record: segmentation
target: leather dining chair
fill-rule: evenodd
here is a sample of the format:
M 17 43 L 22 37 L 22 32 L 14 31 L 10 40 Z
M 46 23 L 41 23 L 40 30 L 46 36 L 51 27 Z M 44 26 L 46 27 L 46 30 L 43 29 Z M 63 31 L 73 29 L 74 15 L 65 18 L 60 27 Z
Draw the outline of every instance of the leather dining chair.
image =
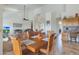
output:
M 13 53 L 16 55 L 23 55 L 32 54 L 26 47 L 24 44 L 23 45 L 20 39 L 21 38 L 11 37 L 11 38 L 13 50 Z
M 75 42 L 77 42 L 76 38 L 77 40 L 77 32 L 71 32 L 70 35 L 70 41 L 73 42 L 71 41 L 75 40 Z M 73 39 L 73 38 L 74 38 L 75 39 Z
M 47 46 L 42 47 L 40 50 L 41 53 L 46 54 L 48 55 L 51 51 L 54 45 L 54 34 L 50 34 L 49 32 L 48 37 L 48 41 Z
M 16 39 L 18 38 L 12 37 L 11 38 L 12 45 L 13 47 L 13 51 L 15 55 L 22 55 L 21 45 L 20 44 L 19 40 Z

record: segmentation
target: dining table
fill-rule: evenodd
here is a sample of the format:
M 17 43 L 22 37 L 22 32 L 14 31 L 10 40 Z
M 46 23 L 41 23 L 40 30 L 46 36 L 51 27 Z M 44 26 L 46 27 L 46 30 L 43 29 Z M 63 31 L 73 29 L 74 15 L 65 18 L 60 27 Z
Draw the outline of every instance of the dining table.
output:
M 45 46 L 47 46 L 47 41 L 41 40 L 41 41 L 37 39 L 32 39 L 34 40 L 28 39 L 27 40 L 23 40 L 22 42 L 26 47 L 27 49 L 34 53 L 38 53 L 40 49 L 41 48 Z
M 34 44 L 35 42 L 35 41 L 27 39 L 28 40 L 23 40 L 22 43 L 26 45 Z

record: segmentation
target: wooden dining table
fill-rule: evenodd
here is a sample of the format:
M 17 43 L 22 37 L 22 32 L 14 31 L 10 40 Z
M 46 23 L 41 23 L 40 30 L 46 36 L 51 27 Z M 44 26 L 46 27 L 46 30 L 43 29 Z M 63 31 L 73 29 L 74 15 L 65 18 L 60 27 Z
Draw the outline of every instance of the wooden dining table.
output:
M 26 43 L 23 43 L 29 51 L 30 50 L 31 52 L 33 52 L 33 53 L 38 53 L 39 52 L 40 48 L 44 47 L 44 46 L 47 46 L 47 42 L 43 40 L 40 40 L 35 38 L 35 39 L 31 40 L 29 39 L 29 40 L 26 40 L 26 42 L 29 42 L 29 43 L 26 44 Z M 29 41 L 30 41 L 30 42 Z

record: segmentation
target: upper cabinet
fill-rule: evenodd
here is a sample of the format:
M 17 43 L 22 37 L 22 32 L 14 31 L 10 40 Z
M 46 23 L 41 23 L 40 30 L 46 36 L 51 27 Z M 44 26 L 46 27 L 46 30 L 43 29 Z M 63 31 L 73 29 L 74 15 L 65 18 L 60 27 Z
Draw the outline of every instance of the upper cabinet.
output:
M 63 19 L 62 24 L 63 22 L 63 26 L 75 26 L 79 25 L 79 16 L 75 17 L 72 17 Z

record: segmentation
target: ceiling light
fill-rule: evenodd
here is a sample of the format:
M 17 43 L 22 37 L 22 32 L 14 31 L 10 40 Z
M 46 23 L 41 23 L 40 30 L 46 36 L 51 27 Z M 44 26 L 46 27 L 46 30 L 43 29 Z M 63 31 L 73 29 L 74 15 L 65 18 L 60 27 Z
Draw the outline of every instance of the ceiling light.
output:
M 60 26 L 62 23 L 60 20 L 59 22 Z
M 5 10 L 13 11 L 14 12 L 18 12 L 18 10 L 13 8 L 5 8 Z

